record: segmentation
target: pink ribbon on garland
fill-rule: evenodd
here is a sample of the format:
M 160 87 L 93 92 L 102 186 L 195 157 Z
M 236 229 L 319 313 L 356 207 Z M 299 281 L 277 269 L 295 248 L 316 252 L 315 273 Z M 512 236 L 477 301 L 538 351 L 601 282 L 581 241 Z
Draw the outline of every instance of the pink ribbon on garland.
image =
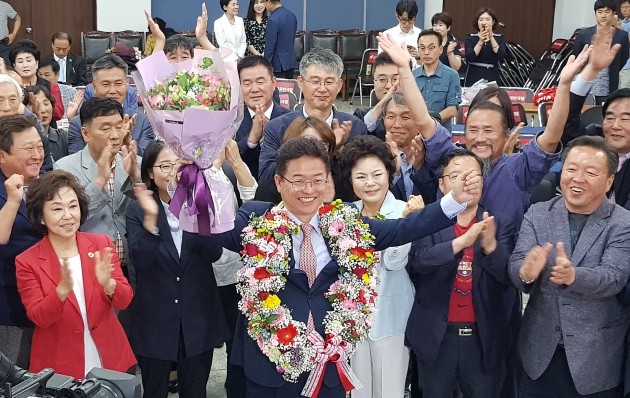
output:
M 316 364 L 314 368 L 310 373 L 306 383 L 301 393 L 304 397 L 317 398 L 323 381 L 325 369 L 328 362 L 334 362 L 336 366 L 340 379 L 345 390 L 349 391 L 363 387 L 361 383 L 350 367 L 348 362 L 352 347 L 349 343 L 343 341 L 341 337 L 337 335 L 328 334 L 325 341 L 317 331 L 312 330 L 308 336 L 308 340 L 312 343 L 315 349 L 315 355 L 312 359 Z

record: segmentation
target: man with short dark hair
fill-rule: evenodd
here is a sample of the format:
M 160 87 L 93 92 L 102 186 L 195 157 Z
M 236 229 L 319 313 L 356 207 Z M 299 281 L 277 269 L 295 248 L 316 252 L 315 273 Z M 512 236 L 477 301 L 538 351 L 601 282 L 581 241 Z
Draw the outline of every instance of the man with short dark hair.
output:
M 294 50 L 295 41 L 295 37 L 297 29 L 297 19 L 294 13 L 284 7 L 280 0 L 266 0 L 265 4 L 268 13 L 267 24 L 265 31 L 265 39 L 264 56 L 272 65 L 275 76 L 279 78 L 293 79 L 294 70 L 298 65 Z
M 588 63 L 574 81 L 571 86 L 570 109 L 568 118 L 564 128 L 562 141 L 565 145 L 574 138 L 583 135 L 592 135 L 603 136 L 619 155 L 619 165 L 612 188 L 608 193 L 609 199 L 617 204 L 630 210 L 630 162 L 626 162 L 630 156 L 630 124 L 627 120 L 630 116 L 630 89 L 620 89 L 613 92 L 608 96 L 602 108 L 604 119 L 601 125 L 593 124 L 586 126 L 582 125 L 580 117 L 586 97 L 600 72 L 614 62 L 619 50 L 619 45 L 615 45 L 611 48 L 606 48 L 596 54 L 591 56 Z
M 28 117 L 14 113 L 0 117 L 0 287 L 0 351 L 19 366 L 27 368 L 30 358 L 30 351 L 33 325 L 27 316 L 18 292 L 15 269 L 15 257 L 41 239 L 42 235 L 34 229 L 27 215 L 25 201 L 28 186 L 39 176 L 45 155 L 41 136 L 37 129 L 37 122 L 34 116 Z M 0 83 L 0 90 L 7 86 L 7 83 Z M 0 98 L 7 100 L 0 91 Z
M 386 53 L 382 52 L 374 60 L 372 67 L 374 82 L 374 92 L 378 103 L 370 108 L 356 108 L 353 115 L 363 121 L 367 125 L 368 134 L 373 135 L 385 141 L 386 132 L 383 120 L 383 105 L 391 96 L 395 91 L 399 90 L 398 84 L 398 74 L 397 67 Z
M 270 203 L 251 201 L 244 204 L 237 214 L 234 229 L 217 237 L 225 248 L 235 251 L 242 250 L 242 231 L 249 225 L 251 217 L 265 215 L 277 217 L 279 223 L 291 223 L 297 230 L 289 233 L 290 247 L 278 246 L 284 254 L 274 249 L 269 270 L 284 257 L 290 258 L 290 272 L 273 270 L 282 275 L 283 288 L 270 290 L 278 300 L 267 308 L 272 309 L 281 305 L 290 309 L 296 333 L 289 339 L 304 338 L 300 344 L 312 344 L 311 340 L 306 340 L 306 333 L 313 337 L 315 333 L 326 337 L 324 317 L 335 316 L 338 310 L 334 309 L 326 294 L 333 283 L 339 280 L 340 259 L 349 256 L 346 252 L 332 256 L 328 235 L 322 228 L 320 211 L 326 196 L 327 180 L 330 174 L 330 162 L 328 152 L 323 143 L 311 137 L 297 137 L 286 142 L 278 150 L 274 182 L 283 202 L 282 207 L 276 208 Z M 268 324 L 241 316 L 237 328 L 232 356 L 235 364 L 243 367 L 246 378 L 246 398 L 273 397 L 300 397 L 309 375 L 302 373 L 295 383 L 289 382 L 282 375 L 284 361 L 291 361 L 292 353 L 284 353 L 281 360 L 270 348 L 275 336 L 264 339 L 254 339 L 247 333 L 255 323 L 257 328 L 266 328 Z M 397 220 L 364 219 L 375 239 L 374 249 L 379 250 L 413 241 L 452 224 L 450 219 L 463 210 L 461 203 L 470 201 L 479 190 L 481 179 L 476 172 L 468 170 L 456 179 L 453 190 L 445 195 L 441 202 L 428 205 L 420 212 L 412 213 L 405 218 Z M 317 349 L 317 358 L 304 357 L 300 349 L 294 354 L 297 364 L 286 363 L 299 373 L 304 360 L 317 362 L 324 368 L 318 389 L 320 398 L 346 398 L 338 365 L 330 361 L 347 361 L 337 355 L 327 356 L 322 350 Z M 329 340 L 325 349 L 345 346 Z M 246 266 L 251 267 L 252 262 L 248 261 Z M 269 211 L 282 212 L 276 215 Z
M 120 101 L 108 98 L 95 97 L 88 100 L 82 105 L 79 116 L 81 120 L 81 133 L 86 144 L 82 150 L 61 159 L 54 164 L 54 169 L 61 169 L 72 173 L 85 188 L 86 194 L 90 200 L 89 214 L 85 222 L 81 227 L 81 231 L 107 234 L 112 238 L 123 269 L 128 276 L 127 268 L 125 230 L 126 232 L 125 217 L 126 209 L 133 196 L 133 183 L 139 182 L 140 176 L 139 166 L 141 159 L 137 154 L 137 147 L 135 141 L 126 142 L 126 138 L 129 134 L 130 118 L 124 114 Z M 132 274 L 130 282 L 134 282 Z
M 107 54 L 99 59 L 92 65 L 92 69 L 94 93 L 97 98 L 108 98 L 113 99 L 122 104 L 125 102 L 128 90 L 127 71 L 127 64 L 118 56 L 114 54 Z M 142 113 L 129 112 L 125 109 L 125 114 L 131 117 L 135 117 L 135 122 L 131 131 L 132 138 L 137 142 L 138 154 L 142 154 L 149 143 L 155 139 L 154 133 L 147 117 Z M 84 134 L 82 134 L 82 119 L 77 115 L 70 123 L 68 136 L 69 142 L 69 153 L 72 154 L 80 151 L 85 147 Z
M 290 112 L 290 110 L 284 108 L 272 100 L 276 86 L 276 81 L 271 64 L 265 57 L 251 55 L 243 58 L 239 61 L 237 66 L 244 103 L 244 116 L 235 138 L 238 144 L 241 156 L 254 176 L 258 176 L 259 167 L 260 143 L 265 127 L 269 121 Z
M 426 102 L 430 115 L 450 131 L 452 118 L 456 116 L 459 104 L 461 103 L 461 90 L 459 74 L 454 70 L 440 62 L 440 58 L 443 49 L 441 35 L 431 29 L 420 32 L 418 39 L 418 54 L 421 64 L 413 73 L 417 84 Z
M 630 212 L 609 202 L 605 194 L 611 188 L 618 163 L 618 156 L 610 145 L 601 137 L 582 136 L 570 142 L 563 153 L 563 164 L 560 184 L 564 195 L 545 202 L 533 204 L 525 216 L 509 266 L 509 275 L 515 286 L 530 295 L 519 336 L 518 348 L 524 371 L 519 384 L 519 396 L 606 397 L 621 397 L 625 338 L 630 326 L 627 309 L 617 296 L 628 280 L 630 273 Z
M 390 35 L 395 42 L 399 45 L 405 43 L 409 52 L 413 67 L 415 68 L 416 64 L 418 38 L 421 29 L 415 26 L 415 22 L 418 12 L 418 6 L 415 0 L 399 0 L 396 6 L 396 10 L 395 15 L 399 24 L 385 31 L 384 33 Z M 379 52 L 383 51 L 379 43 Z
M 58 82 L 59 72 L 59 63 L 52 58 L 47 58 L 39 62 L 38 69 L 38 76 L 48 81 L 58 83 L 65 112 L 64 117 L 67 117 L 70 102 L 72 102 L 77 92 L 77 89 L 71 85 Z
M 64 32 L 57 32 L 53 34 L 51 46 L 53 51 L 53 56 L 46 59 L 54 59 L 59 65 L 59 76 L 58 81 L 72 86 L 84 86 L 88 84 L 87 71 L 84 58 L 71 52 L 72 40 L 71 36 Z
M 613 26 L 614 20 L 614 16 L 617 10 L 617 2 L 614 0 L 596 0 L 594 4 L 594 11 L 597 25 L 582 29 L 577 35 L 573 49 L 573 55 L 578 55 L 585 45 L 590 44 L 595 33 L 604 33 L 613 30 L 612 44 L 619 44 L 621 48 L 617 55 L 608 67 L 602 69 L 596 77 L 595 82 L 590 91 L 596 98 L 598 104 L 602 104 L 610 93 L 618 89 L 619 85 L 619 73 L 628 60 L 630 52 L 630 43 L 628 33 Z

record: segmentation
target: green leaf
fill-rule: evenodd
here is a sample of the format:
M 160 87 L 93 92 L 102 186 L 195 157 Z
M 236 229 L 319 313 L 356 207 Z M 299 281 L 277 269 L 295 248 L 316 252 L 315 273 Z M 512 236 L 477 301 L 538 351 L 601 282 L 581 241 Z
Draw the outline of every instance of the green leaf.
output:
M 277 314 L 271 314 L 265 319 L 265 323 L 269 324 L 277 320 L 280 316 Z
M 213 64 L 213 60 L 212 59 L 208 57 L 203 57 L 199 66 L 200 69 L 206 69 L 210 68 Z

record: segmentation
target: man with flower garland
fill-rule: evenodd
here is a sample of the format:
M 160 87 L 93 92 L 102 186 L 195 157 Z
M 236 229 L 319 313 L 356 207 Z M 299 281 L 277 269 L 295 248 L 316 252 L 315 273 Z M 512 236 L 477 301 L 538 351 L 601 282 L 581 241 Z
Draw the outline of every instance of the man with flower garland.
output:
M 452 225 L 452 219 L 479 193 L 481 178 L 476 171 L 466 171 L 456 178 L 452 192 L 446 194 L 441 201 L 399 220 L 361 220 L 357 210 L 338 201 L 323 205 L 327 181 L 330 177 L 330 161 L 326 148 L 319 141 L 306 137 L 297 137 L 282 145 L 278 150 L 274 180 L 283 201 L 279 207 L 269 203 L 251 201 L 243 205 L 237 215 L 234 230 L 217 236 L 223 246 L 231 250 L 242 250 L 245 266 L 239 274 L 242 315 L 237 326 L 232 354 L 233 363 L 245 369 L 247 397 L 292 398 L 301 396 L 327 398 L 343 398 L 346 390 L 360 386 L 349 370 L 347 360 L 369 331 L 369 315 L 373 309 L 374 289 L 378 279 L 374 272 L 373 252 L 419 239 Z

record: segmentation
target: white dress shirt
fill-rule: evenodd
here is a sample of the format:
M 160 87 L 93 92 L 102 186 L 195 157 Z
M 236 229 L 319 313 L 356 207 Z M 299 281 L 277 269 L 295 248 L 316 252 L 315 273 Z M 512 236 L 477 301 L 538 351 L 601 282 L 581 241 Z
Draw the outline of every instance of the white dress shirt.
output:
M 67 57 L 61 58 L 57 57 L 57 55 L 54 55 L 54 59 L 58 62 L 60 68 L 59 71 L 59 76 L 58 81 L 62 83 L 66 81 L 66 76 Z

